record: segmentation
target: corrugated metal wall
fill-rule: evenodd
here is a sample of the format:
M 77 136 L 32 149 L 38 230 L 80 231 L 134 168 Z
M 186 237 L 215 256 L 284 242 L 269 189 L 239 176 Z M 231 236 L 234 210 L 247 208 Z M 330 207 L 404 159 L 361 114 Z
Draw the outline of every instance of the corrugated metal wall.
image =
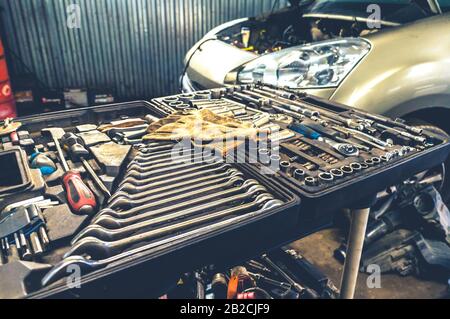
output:
M 252 16 L 269 11 L 276 0 L 77 0 L 0 0 L 3 34 L 13 57 L 10 62 L 12 77 L 16 76 L 28 68 L 44 83 L 50 88 L 76 87 L 102 88 L 113 88 L 121 99 L 146 98 L 178 92 L 178 78 L 182 68 L 182 61 L 187 50 L 211 28 L 227 21 L 241 17 Z M 67 27 L 67 7 L 71 4 L 79 4 L 81 11 L 81 29 L 71 29 Z M 281 0 L 275 6 L 285 6 L 287 1 Z

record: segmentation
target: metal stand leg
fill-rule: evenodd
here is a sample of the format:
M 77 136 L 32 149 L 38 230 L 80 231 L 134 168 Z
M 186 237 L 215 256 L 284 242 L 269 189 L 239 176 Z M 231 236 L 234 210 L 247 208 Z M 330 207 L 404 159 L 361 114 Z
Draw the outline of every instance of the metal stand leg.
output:
M 369 216 L 370 208 L 364 208 L 362 209 L 353 209 L 351 213 L 351 224 L 348 239 L 347 251 L 341 283 L 341 299 L 353 299 L 358 276 L 359 268 L 362 252 L 367 224 Z

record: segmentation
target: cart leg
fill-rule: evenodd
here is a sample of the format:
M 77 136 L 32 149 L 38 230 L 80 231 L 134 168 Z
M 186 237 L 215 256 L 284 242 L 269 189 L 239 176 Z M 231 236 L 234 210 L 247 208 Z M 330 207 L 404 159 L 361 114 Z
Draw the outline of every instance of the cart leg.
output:
M 359 268 L 366 231 L 367 224 L 369 216 L 370 208 L 364 208 L 362 209 L 353 209 L 351 213 L 351 224 L 348 239 L 347 250 L 341 282 L 341 294 L 340 292 L 341 299 L 353 299 L 359 271 Z

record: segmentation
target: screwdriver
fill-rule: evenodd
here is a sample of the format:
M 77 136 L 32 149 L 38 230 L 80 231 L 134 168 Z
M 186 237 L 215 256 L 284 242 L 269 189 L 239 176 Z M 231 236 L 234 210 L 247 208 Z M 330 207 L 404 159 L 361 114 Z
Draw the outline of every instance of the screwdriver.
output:
M 71 171 L 65 159 L 59 142 L 56 137 L 52 134 L 53 141 L 56 147 L 62 165 L 65 172 L 63 179 L 68 201 L 70 206 L 74 212 L 84 214 L 91 214 L 94 212 L 96 205 L 96 200 L 92 192 L 83 182 L 79 173 L 75 171 Z
M 108 198 L 112 196 L 108 189 L 100 179 L 93 169 L 89 163 L 84 157 L 90 154 L 89 152 L 82 143 L 81 139 L 73 133 L 68 133 L 63 136 L 61 141 L 64 148 L 66 149 L 77 158 L 79 158 L 86 170 L 100 189 Z

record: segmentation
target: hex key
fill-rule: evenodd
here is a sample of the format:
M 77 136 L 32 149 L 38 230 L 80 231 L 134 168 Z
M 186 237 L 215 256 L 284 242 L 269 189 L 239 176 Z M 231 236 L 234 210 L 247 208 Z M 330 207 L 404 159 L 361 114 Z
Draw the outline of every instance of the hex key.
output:
M 103 241 L 93 237 L 87 237 L 82 239 L 73 246 L 71 248 L 64 256 L 64 258 L 74 255 L 80 255 L 87 254 L 95 259 L 102 258 L 106 258 L 121 252 L 125 249 L 135 244 L 157 238 L 174 232 L 183 230 L 187 227 L 192 227 L 207 222 L 244 212 L 270 201 L 272 198 L 264 194 L 257 197 L 254 202 L 227 209 L 219 212 L 203 216 L 179 223 L 151 230 L 147 232 L 131 236 L 130 237 L 110 242 Z
M 162 207 L 156 210 L 153 209 L 159 205 L 164 204 L 165 200 L 154 203 L 151 203 L 125 211 L 120 212 L 106 208 L 102 210 L 95 216 L 91 222 L 91 224 L 100 224 L 103 216 L 106 215 L 113 218 L 116 222 L 109 227 L 122 227 L 134 222 L 139 221 L 148 217 L 170 212 L 176 209 L 187 208 L 193 205 L 200 204 L 204 202 L 208 202 L 213 199 L 218 199 L 222 197 L 244 191 L 248 193 L 252 187 L 257 187 L 262 190 L 267 191 L 266 189 L 254 180 L 247 180 L 242 185 L 216 193 L 210 194 L 174 204 L 174 205 Z
M 164 175 L 164 177 L 169 179 L 161 179 L 161 177 L 151 178 L 143 180 L 139 180 L 132 178 L 120 184 L 117 191 L 126 191 L 130 193 L 136 193 L 141 191 L 141 186 L 150 186 L 163 183 L 165 184 L 169 181 L 177 181 L 184 180 L 190 177 L 203 175 L 208 174 L 214 172 L 222 171 L 226 169 L 230 169 L 233 167 L 229 164 L 224 164 L 214 168 L 206 170 L 202 170 L 202 168 L 197 167 L 191 168 L 182 172 L 176 172 L 169 174 Z M 183 175 L 187 173 L 191 173 L 192 174 Z M 176 178 L 169 178 L 174 177 Z
M 157 217 L 146 219 L 140 222 L 127 225 L 121 228 L 112 230 L 97 224 L 92 224 L 88 226 L 72 239 L 71 244 L 73 245 L 81 239 L 90 236 L 103 240 L 110 240 L 108 241 L 118 240 L 150 227 L 176 220 L 177 219 L 189 217 L 205 212 L 211 211 L 208 215 L 213 214 L 211 210 L 223 207 L 227 204 L 239 202 L 239 205 L 245 204 L 245 200 L 251 199 L 264 191 L 255 189 L 250 195 L 246 194 L 242 194 L 236 195 L 216 201 L 191 208 L 187 210 L 176 211 L 170 214 L 164 215 Z M 263 193 L 270 197 L 274 199 L 275 198 L 267 193 Z
M 278 200 L 272 200 L 264 204 L 261 209 L 247 214 L 241 215 L 228 219 L 187 232 L 183 233 L 138 247 L 121 253 L 105 259 L 97 260 L 91 259 L 81 256 L 71 256 L 64 259 L 53 267 L 43 278 L 41 281 L 42 286 L 46 286 L 54 282 L 67 276 L 67 267 L 73 265 L 78 265 L 83 273 L 91 271 L 104 267 L 112 263 L 147 251 L 151 249 L 159 248 L 159 250 L 164 249 L 169 243 L 172 245 L 188 239 L 192 240 L 202 236 L 212 231 L 236 224 L 246 219 L 251 218 L 265 212 L 269 209 L 275 208 L 284 204 Z
M 201 189 L 208 186 L 215 185 L 218 183 L 229 180 L 232 177 L 239 176 L 243 177 L 242 173 L 239 172 L 235 174 L 222 174 L 219 177 L 215 176 L 213 180 L 211 176 L 207 176 L 191 181 L 187 181 L 183 183 L 184 185 L 172 185 L 160 188 L 152 189 L 148 191 L 136 194 L 139 196 L 132 197 L 123 192 L 105 207 L 113 209 L 129 209 L 153 200 L 161 198 L 165 198 L 190 191 Z M 184 187 L 180 187 L 185 185 L 187 186 Z

